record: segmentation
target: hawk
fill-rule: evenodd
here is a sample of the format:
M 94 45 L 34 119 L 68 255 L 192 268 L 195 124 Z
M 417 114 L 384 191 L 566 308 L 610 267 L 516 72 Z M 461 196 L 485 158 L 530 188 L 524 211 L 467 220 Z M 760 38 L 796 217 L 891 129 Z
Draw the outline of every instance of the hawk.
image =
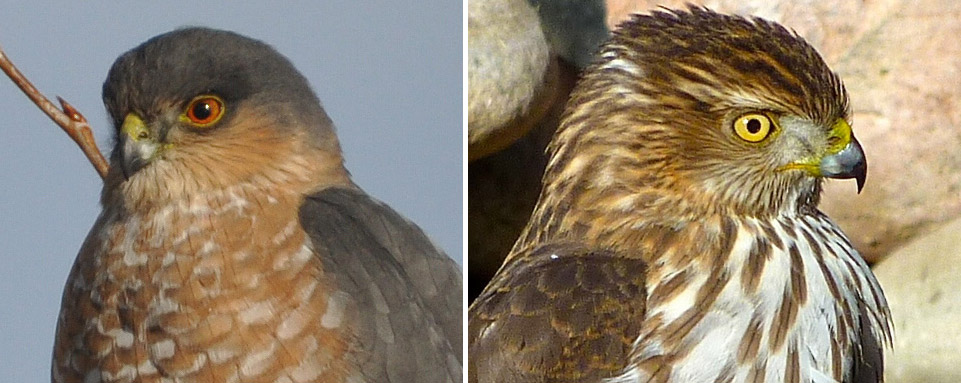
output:
M 761 19 L 723 15 L 696 6 L 684 11 L 661 11 L 635 16 L 616 31 L 574 90 L 560 126 L 550 146 L 550 158 L 534 213 L 501 269 L 470 309 L 468 331 L 469 381 L 474 382 L 875 382 L 882 380 L 882 347 L 891 342 L 890 313 L 878 282 L 841 230 L 817 208 L 823 178 L 855 178 L 860 191 L 866 177 L 866 159 L 850 128 L 850 114 L 845 87 L 810 45 L 781 26 Z
M 188 27 L 157 36 L 117 58 L 103 86 L 103 99 L 117 135 L 101 199 L 103 209 L 81 249 L 65 286 L 52 361 L 52 382 L 453 382 L 461 379 L 462 285 L 459 268 L 414 225 L 352 183 L 343 161 L 334 127 L 304 77 L 286 59 L 267 44 L 230 32 Z

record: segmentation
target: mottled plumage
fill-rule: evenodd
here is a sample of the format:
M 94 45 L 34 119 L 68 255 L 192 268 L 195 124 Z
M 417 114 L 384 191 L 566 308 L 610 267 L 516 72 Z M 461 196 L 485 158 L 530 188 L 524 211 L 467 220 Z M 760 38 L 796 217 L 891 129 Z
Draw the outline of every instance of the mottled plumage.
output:
M 781 26 L 759 19 L 720 15 L 700 7 L 684 11 L 663 11 L 637 16 L 619 27 L 577 86 L 552 144 L 541 196 L 528 224 L 499 273 L 472 306 L 469 315 L 469 379 L 474 382 L 876 382 L 882 379 L 882 345 L 891 341 L 890 316 L 880 288 L 872 273 L 840 229 L 817 208 L 823 178 L 856 178 L 860 189 L 866 174 L 866 160 L 850 129 L 848 99 L 842 83 L 810 45 Z
M 289 61 L 265 44 L 233 33 L 190 27 L 155 37 L 117 59 L 104 85 L 104 100 L 116 130 L 116 143 L 102 196 L 103 210 L 80 251 L 65 288 L 53 356 L 52 382 L 455 382 L 461 378 L 461 282 L 458 267 L 413 224 L 354 185 L 345 169 L 333 126 L 310 87 Z

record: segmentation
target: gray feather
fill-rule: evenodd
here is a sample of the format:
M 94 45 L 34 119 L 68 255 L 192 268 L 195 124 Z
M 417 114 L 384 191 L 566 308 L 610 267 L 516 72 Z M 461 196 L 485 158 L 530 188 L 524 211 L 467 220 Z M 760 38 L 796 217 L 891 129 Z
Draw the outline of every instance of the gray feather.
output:
M 460 381 L 462 332 L 461 275 L 456 263 L 434 246 L 420 229 L 385 205 L 371 198 L 358 189 L 327 188 L 307 197 L 300 211 L 300 221 L 316 247 L 323 264 L 325 273 L 330 273 L 341 290 L 349 294 L 357 306 L 356 336 L 363 349 L 354 354 L 368 382 L 431 382 Z

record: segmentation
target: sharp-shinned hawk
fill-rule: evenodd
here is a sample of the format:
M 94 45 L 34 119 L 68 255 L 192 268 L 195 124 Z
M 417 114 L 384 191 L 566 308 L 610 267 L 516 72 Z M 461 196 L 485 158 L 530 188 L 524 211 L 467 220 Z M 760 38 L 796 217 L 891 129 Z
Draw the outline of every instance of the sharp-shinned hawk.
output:
M 459 268 L 414 225 L 355 186 L 344 167 L 333 125 L 304 77 L 284 57 L 264 43 L 229 32 L 188 27 L 158 36 L 122 55 L 113 65 L 103 88 L 103 98 L 116 132 L 116 142 L 101 199 L 103 210 L 82 247 L 65 287 L 53 356 L 53 382 L 460 382 L 462 325 L 461 280 Z

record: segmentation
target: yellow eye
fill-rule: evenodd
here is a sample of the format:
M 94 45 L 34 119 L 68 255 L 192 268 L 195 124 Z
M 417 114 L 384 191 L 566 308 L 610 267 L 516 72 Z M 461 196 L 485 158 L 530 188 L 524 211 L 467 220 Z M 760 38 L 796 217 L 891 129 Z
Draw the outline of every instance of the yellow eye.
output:
M 748 142 L 755 143 L 762 141 L 769 136 L 772 131 L 772 120 L 766 115 L 758 113 L 747 113 L 737 118 L 734 122 L 734 131 L 740 138 Z
M 184 112 L 181 116 L 181 120 L 197 127 L 207 127 L 212 125 L 218 121 L 222 116 L 225 110 L 224 103 L 219 97 L 212 95 L 201 95 L 193 99 L 187 106 Z

